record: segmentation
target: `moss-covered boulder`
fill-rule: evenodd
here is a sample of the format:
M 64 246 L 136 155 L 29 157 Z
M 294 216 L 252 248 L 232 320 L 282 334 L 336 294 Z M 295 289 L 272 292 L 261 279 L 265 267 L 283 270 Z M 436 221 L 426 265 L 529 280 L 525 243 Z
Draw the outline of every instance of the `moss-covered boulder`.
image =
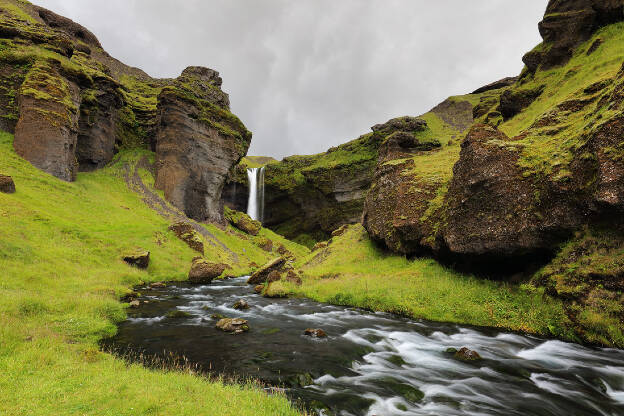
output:
M 285 267 L 287 260 L 283 257 L 279 257 L 269 262 L 253 273 L 246 283 L 256 285 L 264 283 L 268 280 L 269 276 L 272 272 L 279 272 Z
M 171 225 L 168 229 L 175 233 L 177 237 L 183 241 L 192 249 L 198 252 L 203 255 L 204 253 L 204 244 L 203 240 L 201 236 L 194 228 L 192 224 L 186 221 L 180 221 Z
M 141 269 L 145 269 L 148 267 L 150 259 L 150 252 L 146 250 L 140 249 L 134 249 L 126 252 L 122 255 L 122 259 L 128 264 L 132 266 L 135 266 Z
M 4 175 L 0 175 L 0 192 L 9 194 L 10 193 L 15 193 L 16 189 L 15 184 L 12 178 L 12 177 Z
M 238 318 L 225 318 L 218 321 L 216 325 L 216 328 L 221 330 L 225 332 L 228 332 L 235 335 L 237 334 L 241 334 L 245 332 L 249 331 L 250 328 L 247 320 L 242 319 Z
M 225 219 L 233 226 L 238 229 L 250 235 L 257 236 L 261 230 L 262 224 L 258 221 L 253 220 L 247 214 L 229 209 L 228 207 L 225 207 L 224 210 Z
M 189 273 L 188 278 L 191 283 L 203 284 L 207 284 L 222 274 L 228 266 L 224 264 L 210 262 L 200 257 L 196 257 L 193 261 Z

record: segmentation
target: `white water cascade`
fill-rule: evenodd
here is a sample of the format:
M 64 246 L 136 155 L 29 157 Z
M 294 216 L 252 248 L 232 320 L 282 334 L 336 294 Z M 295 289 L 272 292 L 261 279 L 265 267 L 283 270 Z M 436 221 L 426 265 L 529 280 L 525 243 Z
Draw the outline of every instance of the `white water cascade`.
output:
M 247 169 L 247 173 L 249 182 L 249 192 L 247 213 L 252 219 L 263 222 L 264 212 L 264 174 L 265 168 L 261 167 L 259 168 L 253 168 Z

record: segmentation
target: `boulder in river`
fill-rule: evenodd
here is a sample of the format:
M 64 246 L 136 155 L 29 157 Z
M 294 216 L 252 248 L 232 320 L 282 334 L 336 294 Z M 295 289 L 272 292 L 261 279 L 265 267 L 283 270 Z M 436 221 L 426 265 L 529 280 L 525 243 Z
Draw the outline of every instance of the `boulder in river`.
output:
M 237 310 L 245 310 L 250 308 L 250 307 L 247 301 L 243 299 L 239 299 L 233 306 L 233 308 Z
M 129 305 L 130 308 L 138 308 L 140 305 L 140 301 L 138 300 L 134 300 L 130 302 Z
M 315 338 L 326 338 L 327 336 L 326 332 L 324 330 L 320 329 L 311 329 L 309 328 L 304 331 L 304 335 L 309 336 Z
M 261 285 L 256 285 L 254 288 L 254 292 L 259 294 L 260 292 L 261 294 L 264 289 L 264 285 L 260 284 Z
M 11 176 L 0 175 L 0 192 L 9 194 L 10 193 L 15 193 L 16 191 L 15 184 Z
M 234 334 L 239 334 L 245 332 L 249 330 L 248 321 L 243 319 L 237 318 L 225 318 L 218 321 L 216 325 L 216 328 L 221 330 L 227 332 Z
M 278 257 L 263 266 L 252 274 L 247 283 L 257 285 L 266 282 L 271 272 L 281 270 L 285 266 L 286 260 L 284 257 Z
M 189 274 L 189 280 L 191 283 L 206 284 L 210 283 L 214 279 L 220 276 L 224 272 L 227 267 L 225 264 L 211 263 L 200 257 L 196 257 L 193 261 Z
M 128 264 L 137 267 L 141 269 L 145 269 L 148 267 L 150 258 L 150 252 L 146 250 L 140 249 L 129 251 L 123 254 L 123 260 Z
M 481 360 L 482 358 L 478 352 L 471 350 L 466 347 L 462 347 L 461 349 L 456 352 L 455 351 L 454 357 L 460 360 L 465 361 L 474 361 Z

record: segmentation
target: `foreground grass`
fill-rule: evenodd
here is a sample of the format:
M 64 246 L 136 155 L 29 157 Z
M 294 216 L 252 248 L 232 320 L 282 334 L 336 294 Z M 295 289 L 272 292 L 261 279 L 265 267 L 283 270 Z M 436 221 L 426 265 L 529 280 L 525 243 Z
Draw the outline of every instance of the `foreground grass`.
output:
M 17 194 L 0 194 L 0 415 L 140 415 L 144 414 L 183 415 L 293 415 L 298 414 L 284 397 L 269 397 L 252 384 L 242 386 L 213 382 L 187 373 L 152 370 L 120 360 L 98 350 L 98 340 L 116 333 L 115 323 L 125 319 L 125 307 L 118 300 L 131 286 L 143 282 L 185 279 L 191 260 L 196 254 L 167 230 L 169 223 L 147 207 L 136 194 L 128 190 L 123 180 L 123 170 L 120 163 L 97 172 L 80 175 L 75 183 L 65 183 L 35 169 L 13 152 L 11 135 L 0 133 L 0 172 L 13 176 L 17 186 Z M 151 251 L 151 264 L 146 272 L 131 268 L 121 261 L 121 253 L 137 246 Z M 258 260 L 261 250 L 251 242 L 239 242 L 241 261 L 246 261 L 245 251 Z M 217 259 L 227 255 L 209 244 L 207 257 Z M 225 236 L 236 238 L 231 232 L 218 230 Z M 249 268 L 245 263 L 239 269 Z
M 273 283 L 268 290 L 272 294 L 284 293 L 311 298 L 318 301 L 360 307 L 372 310 L 396 313 L 406 316 L 431 320 L 492 327 L 548 336 L 568 336 L 566 328 L 567 320 L 560 302 L 545 296 L 542 292 L 530 288 L 477 279 L 448 270 L 432 260 L 426 259 L 408 260 L 400 256 L 384 254 L 369 239 L 363 227 L 357 225 L 349 227 L 347 232 L 339 237 L 334 237 L 328 248 L 314 253 L 300 263 L 300 267 L 304 273 L 303 285 L 299 286 L 283 281 Z

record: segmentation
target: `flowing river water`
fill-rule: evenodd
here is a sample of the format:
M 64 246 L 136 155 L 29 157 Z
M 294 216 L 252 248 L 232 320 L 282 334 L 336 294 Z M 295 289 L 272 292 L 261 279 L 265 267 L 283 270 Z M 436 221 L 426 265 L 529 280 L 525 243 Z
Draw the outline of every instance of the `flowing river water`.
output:
M 201 286 L 178 283 L 159 289 L 140 288 L 142 305 L 129 311 L 129 319 L 120 325 L 118 335 L 107 343 L 122 351 L 133 350 L 152 355 L 175 353 L 213 373 L 237 377 L 252 377 L 273 386 L 285 387 L 287 395 L 320 415 L 434 415 L 567 416 L 624 415 L 624 350 L 598 349 L 551 340 L 449 324 L 404 319 L 391 315 L 323 304 L 303 299 L 268 299 L 253 293 L 245 278 L 236 278 Z M 215 328 L 214 313 L 249 320 L 250 332 L 231 336 Z M 447 349 L 465 347 L 478 351 L 483 360 L 466 363 L 457 359 Z M 327 332 L 328 338 L 318 339 L 302 335 L 306 328 L 321 328 Z M 250 306 L 249 310 L 239 311 L 231 308 L 238 299 L 245 299 Z M 179 318 L 166 317 L 171 311 L 186 311 L 190 316 Z

